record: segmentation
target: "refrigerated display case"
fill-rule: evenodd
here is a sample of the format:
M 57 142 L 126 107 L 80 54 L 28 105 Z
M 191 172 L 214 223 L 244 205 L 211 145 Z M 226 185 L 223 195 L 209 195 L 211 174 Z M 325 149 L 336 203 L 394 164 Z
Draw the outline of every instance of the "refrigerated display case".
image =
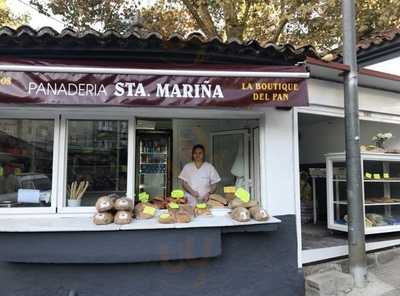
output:
M 172 153 L 171 148 L 171 131 L 139 131 L 137 135 L 136 173 L 136 197 L 141 192 L 147 192 L 151 198 L 158 196 L 166 197 L 171 191 L 171 157 Z

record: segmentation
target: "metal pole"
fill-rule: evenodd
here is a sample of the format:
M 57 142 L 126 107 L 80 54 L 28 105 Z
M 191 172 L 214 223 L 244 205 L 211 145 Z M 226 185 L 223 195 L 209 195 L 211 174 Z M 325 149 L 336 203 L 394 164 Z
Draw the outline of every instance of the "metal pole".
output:
M 44 66 L 28 65 L 6 64 L 0 64 L 0 71 L 21 72 L 35 72 L 44 73 L 48 72 L 53 73 L 71 73 L 94 74 L 122 74 L 131 75 L 129 74 L 138 75 L 162 75 L 185 76 L 225 77 L 245 77 L 247 78 L 252 77 L 259 78 L 263 77 L 282 78 L 302 78 L 306 79 L 310 77 L 310 73 L 306 72 L 276 72 L 254 71 L 234 71 L 212 70 L 189 70 L 167 69 L 153 69 L 131 68 L 96 67 L 76 66 Z
M 343 26 L 343 51 L 344 63 L 350 66 L 350 71 L 345 73 L 344 82 L 345 131 L 346 153 L 347 183 L 348 215 L 348 238 L 350 269 L 356 287 L 364 287 L 366 284 L 367 276 L 365 240 L 365 228 L 363 204 L 362 180 L 360 146 L 360 134 L 358 92 L 358 73 L 356 51 L 355 10 L 355 0 L 342 0 Z

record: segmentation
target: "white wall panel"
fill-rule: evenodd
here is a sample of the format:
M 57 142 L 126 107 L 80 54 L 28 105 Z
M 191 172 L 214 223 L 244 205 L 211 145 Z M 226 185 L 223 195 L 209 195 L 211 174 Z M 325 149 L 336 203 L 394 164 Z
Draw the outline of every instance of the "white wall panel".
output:
M 278 110 L 270 107 L 265 114 L 265 120 L 262 121 L 264 133 L 262 140 L 265 147 L 264 162 L 262 168 L 265 172 L 264 186 L 261 189 L 267 193 L 263 196 L 267 210 L 273 215 L 278 215 L 295 214 L 295 167 L 293 144 L 294 146 L 293 111 Z
M 335 117 L 325 117 L 325 120 L 318 120 L 313 123 L 309 121 L 305 126 L 300 119 L 299 130 L 300 128 L 300 163 L 303 164 L 324 163 L 325 159 L 324 154 L 329 153 L 344 152 L 345 148 L 344 123 L 344 119 Z M 394 137 L 386 143 L 386 148 L 396 149 L 400 149 L 400 124 L 395 124 L 361 120 L 360 125 L 360 143 L 366 145 L 372 144 L 372 137 L 378 133 L 383 132 L 381 133 L 391 132 Z M 307 118 L 321 118 L 311 115 L 299 115 Z
M 360 110 L 381 113 L 400 115 L 400 94 L 396 93 L 361 87 L 359 89 L 359 96 Z M 310 104 L 317 105 L 343 108 L 343 85 L 339 83 L 319 80 L 313 79 L 308 80 L 309 92 L 309 98 Z

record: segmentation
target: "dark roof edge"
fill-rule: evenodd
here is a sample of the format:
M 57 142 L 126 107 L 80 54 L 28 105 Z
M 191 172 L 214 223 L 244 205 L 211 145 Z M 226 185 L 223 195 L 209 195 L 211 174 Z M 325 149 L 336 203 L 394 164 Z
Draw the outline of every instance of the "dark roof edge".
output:
M 156 58 L 161 59 L 165 58 L 176 61 L 196 60 L 198 62 L 229 63 L 241 62 L 259 64 L 277 64 L 292 65 L 303 61 L 308 57 L 319 58 L 316 50 L 310 46 L 296 48 L 289 44 L 281 45 L 270 43 L 261 44 L 257 41 L 241 42 L 237 40 L 230 40 L 223 42 L 218 38 L 206 40 L 196 32 L 189 34 L 186 38 L 178 34 L 173 34 L 164 40 L 161 35 L 155 32 L 142 32 L 136 31 L 123 35 L 111 30 L 101 33 L 94 30 L 88 30 L 80 33 L 68 27 L 59 32 L 49 27 L 44 27 L 36 31 L 28 26 L 22 26 L 14 30 L 8 27 L 0 27 L 0 54 L 4 56 L 47 58 L 91 58 L 130 59 L 139 59 L 143 60 Z
M 377 45 L 373 46 L 366 50 L 360 50 L 357 57 L 358 59 L 358 63 L 363 66 L 367 66 L 381 62 L 400 56 L 400 38 L 394 42 L 386 43 L 382 45 L 378 46 Z
M 349 65 L 344 64 L 335 62 L 326 62 L 312 58 L 307 58 L 307 63 L 313 65 L 323 67 L 334 70 L 341 73 L 348 72 L 350 69 Z M 375 78 L 377 78 L 394 81 L 399 81 L 400 83 L 400 76 L 398 75 L 391 74 L 374 70 L 364 68 L 360 68 L 358 73 L 360 74 L 358 75 L 363 75 Z

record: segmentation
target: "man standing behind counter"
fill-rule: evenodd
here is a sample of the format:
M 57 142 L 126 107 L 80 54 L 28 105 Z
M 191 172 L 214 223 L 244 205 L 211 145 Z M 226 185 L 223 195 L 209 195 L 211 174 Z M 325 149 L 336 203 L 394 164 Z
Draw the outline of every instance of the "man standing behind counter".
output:
M 199 202 L 204 202 L 208 201 L 209 195 L 215 192 L 217 187 L 217 183 L 221 181 L 221 179 L 218 173 L 214 167 L 209 163 L 205 161 L 205 149 L 203 145 L 199 144 L 192 147 L 192 162 L 186 164 L 182 170 L 178 178 L 181 180 L 183 187 L 185 191 L 185 195 L 188 200 L 188 202 L 191 206 L 195 206 Z

